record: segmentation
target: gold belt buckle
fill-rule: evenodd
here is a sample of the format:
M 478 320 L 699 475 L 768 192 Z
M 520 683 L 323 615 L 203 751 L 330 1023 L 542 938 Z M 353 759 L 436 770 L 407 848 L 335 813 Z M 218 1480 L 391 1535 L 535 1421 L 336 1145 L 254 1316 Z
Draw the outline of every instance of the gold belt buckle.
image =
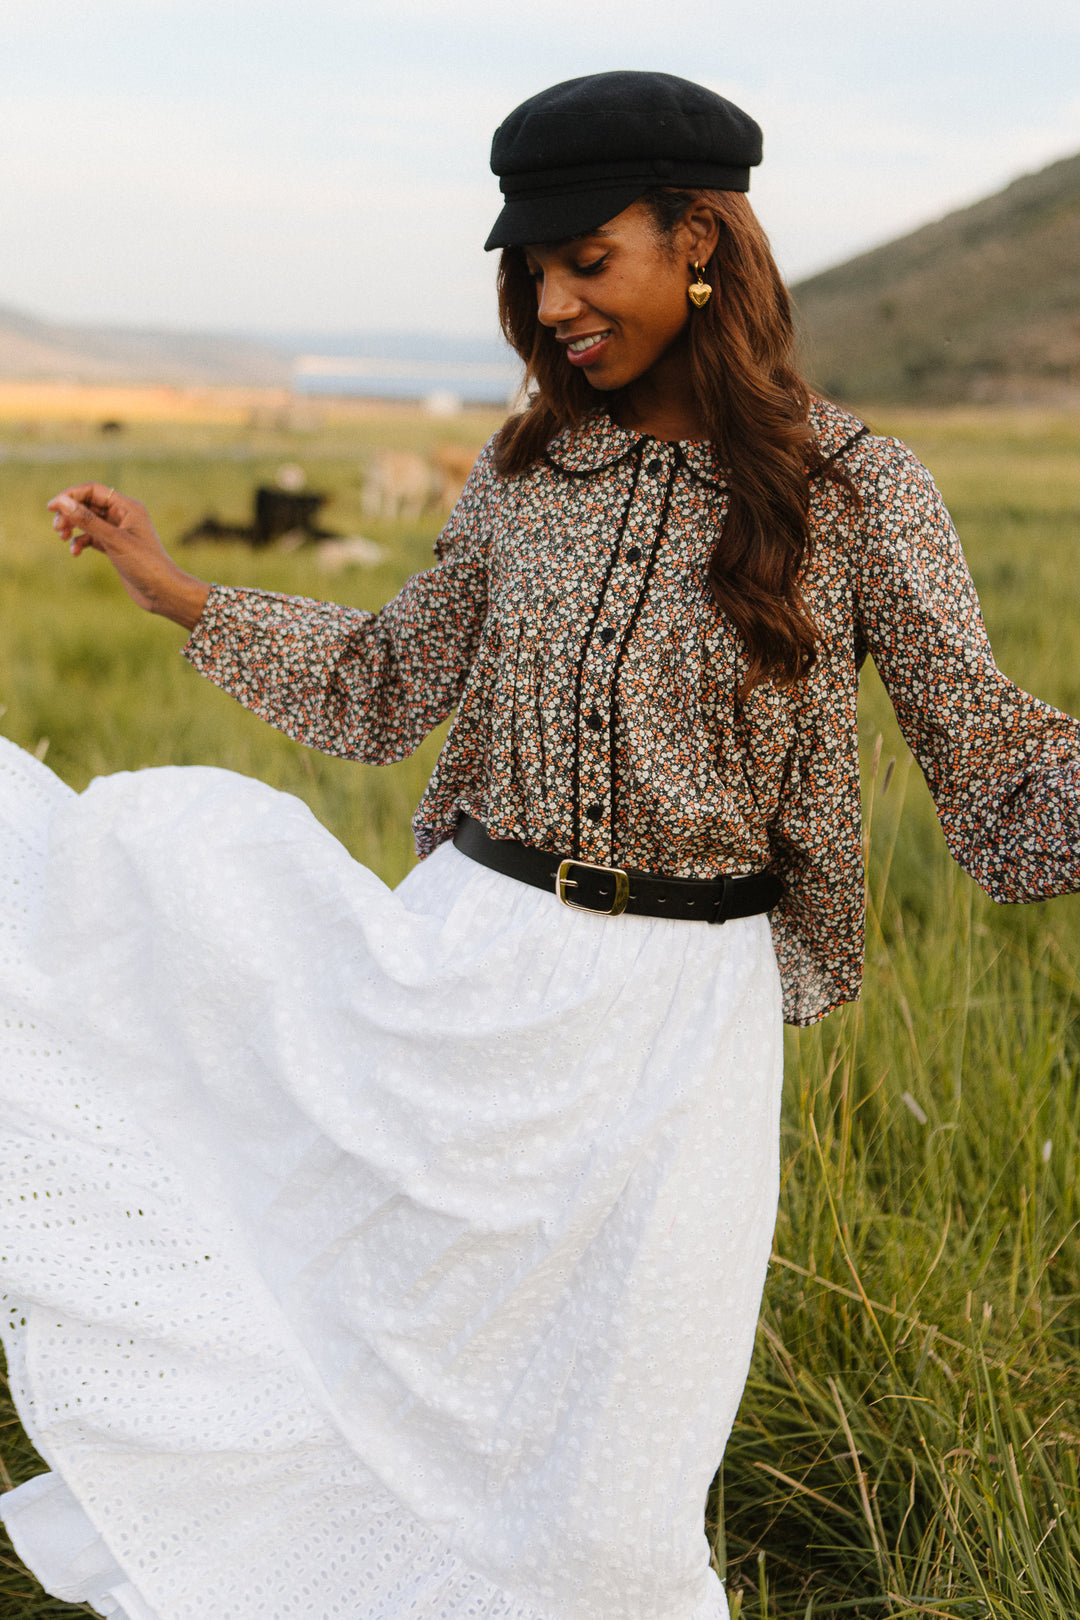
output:
M 628 873 L 624 870 L 607 866 L 588 863 L 578 860 L 567 859 L 561 862 L 556 873 L 556 892 L 559 902 L 571 909 L 578 909 L 597 915 L 617 916 L 625 911 L 630 897 Z M 578 886 L 577 882 L 569 877 L 569 870 L 574 867 L 613 876 L 615 880 L 615 893 L 611 906 L 606 910 L 577 904 L 567 897 L 566 890 Z

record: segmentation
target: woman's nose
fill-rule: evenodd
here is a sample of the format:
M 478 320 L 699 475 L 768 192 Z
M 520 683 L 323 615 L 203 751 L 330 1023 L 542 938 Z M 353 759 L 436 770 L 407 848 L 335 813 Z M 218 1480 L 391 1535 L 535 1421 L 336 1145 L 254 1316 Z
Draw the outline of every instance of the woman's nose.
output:
M 582 300 L 574 292 L 567 279 L 556 272 L 548 272 L 544 276 L 538 290 L 538 318 L 541 324 L 553 327 L 574 319 L 579 315 L 583 307 Z

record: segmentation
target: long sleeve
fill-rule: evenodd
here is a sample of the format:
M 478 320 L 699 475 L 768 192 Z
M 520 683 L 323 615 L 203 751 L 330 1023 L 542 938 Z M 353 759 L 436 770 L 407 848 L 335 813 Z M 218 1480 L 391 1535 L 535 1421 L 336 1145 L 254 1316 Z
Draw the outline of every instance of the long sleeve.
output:
M 857 555 L 858 639 L 872 656 L 893 703 L 902 730 L 927 779 L 950 850 L 959 863 L 998 901 L 1027 901 L 1080 889 L 1080 723 L 1016 687 L 996 668 L 973 584 L 949 516 L 928 471 L 900 445 L 863 511 L 861 552 Z
M 378 613 L 267 592 L 216 586 L 183 652 L 194 667 L 258 715 L 296 739 L 323 752 L 381 764 L 406 757 L 456 705 L 473 662 L 487 610 L 487 498 L 492 480 L 489 453 L 483 454 L 436 546 L 437 566 L 410 579 L 398 596 Z

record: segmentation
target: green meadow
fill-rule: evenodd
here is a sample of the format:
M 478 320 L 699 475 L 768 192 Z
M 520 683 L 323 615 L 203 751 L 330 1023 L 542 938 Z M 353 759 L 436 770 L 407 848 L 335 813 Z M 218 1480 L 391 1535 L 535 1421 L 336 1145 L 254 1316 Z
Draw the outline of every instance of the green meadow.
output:
M 996 907 L 948 859 L 927 794 L 872 669 L 865 674 L 862 705 L 868 888 L 867 978 L 862 1002 L 789 1039 L 780 1218 L 752 1372 L 735 1431 L 706 1509 L 707 1528 L 736 1620 L 930 1616 L 1076 1620 L 1080 1600 L 1080 895 L 1031 907 Z M 478 444 L 494 424 L 474 417 L 442 425 L 402 413 L 318 428 L 146 424 L 103 438 L 88 426 L 0 426 L 0 728 L 80 788 L 101 772 L 197 762 L 246 772 L 303 797 L 358 858 L 392 882 L 412 863 L 408 820 L 439 748 L 435 736 L 402 765 L 376 769 L 321 757 L 277 734 L 194 674 L 179 655 L 183 633 L 132 608 L 100 556 L 72 560 L 53 537 L 43 503 L 67 483 L 95 477 L 147 502 L 167 543 L 207 514 L 244 522 L 254 489 L 287 461 L 302 465 L 311 488 L 331 493 L 325 525 L 379 542 L 383 561 L 327 575 L 310 548 L 284 554 L 224 544 L 183 549 L 179 559 L 201 576 L 377 607 L 430 556 L 438 515 L 403 524 L 364 517 L 364 459 L 374 445 L 424 446 L 452 436 Z M 868 412 L 874 427 L 903 436 L 931 467 L 952 509 L 976 579 L 999 665 L 1025 688 L 1080 715 L 1080 415 Z M 75 1611 L 42 1596 L 8 1550 L 0 1547 L 0 1618 L 31 1620 Z M 0 1412 L 0 1486 L 19 1482 L 40 1468 L 7 1405 Z

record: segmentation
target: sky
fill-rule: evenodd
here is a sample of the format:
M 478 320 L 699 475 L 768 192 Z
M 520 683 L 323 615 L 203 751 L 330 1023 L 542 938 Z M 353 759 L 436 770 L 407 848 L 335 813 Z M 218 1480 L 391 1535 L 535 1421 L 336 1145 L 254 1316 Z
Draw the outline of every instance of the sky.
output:
M 50 319 L 244 331 L 424 331 L 488 335 L 494 330 L 494 260 L 481 249 L 500 202 L 487 160 L 494 126 L 519 102 L 554 81 L 612 68 L 659 69 L 703 82 L 744 107 L 765 129 L 765 161 L 750 189 L 784 274 L 792 281 L 913 228 L 1080 148 L 1080 0 L 767 0 L 0 0 L 0 305 Z

